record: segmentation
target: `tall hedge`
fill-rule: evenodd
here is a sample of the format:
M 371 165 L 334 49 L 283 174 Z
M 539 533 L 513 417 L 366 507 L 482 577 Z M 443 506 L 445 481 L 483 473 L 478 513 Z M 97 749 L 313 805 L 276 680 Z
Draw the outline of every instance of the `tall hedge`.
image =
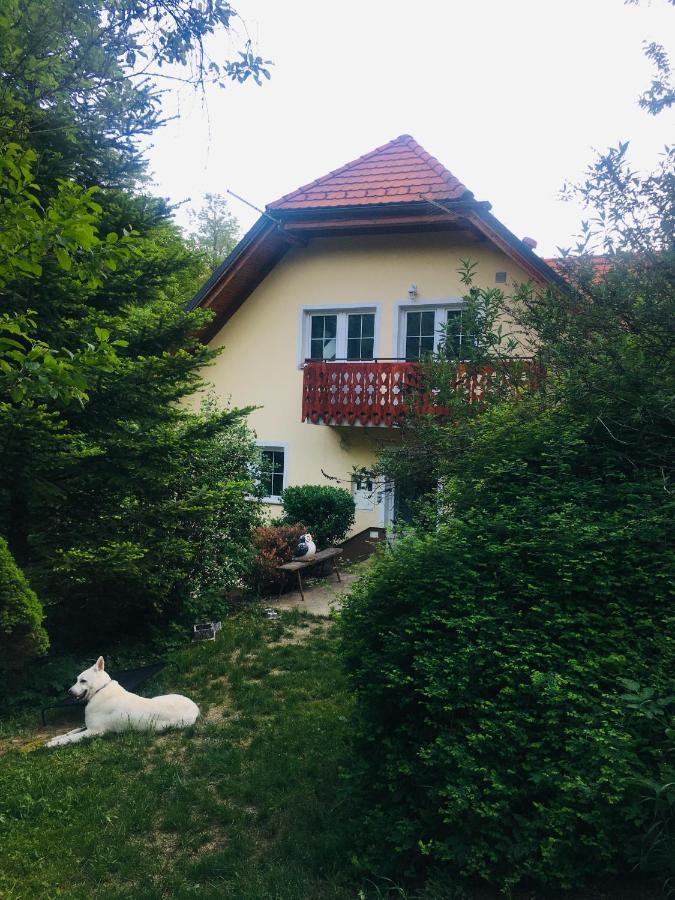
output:
M 42 625 L 44 614 L 37 596 L 13 558 L 4 539 L 0 537 L 0 682 L 32 658 L 45 652 L 49 644 L 47 634 Z
M 461 480 L 449 486 L 437 529 L 399 540 L 355 589 L 343 612 L 343 650 L 357 696 L 358 739 L 350 774 L 352 791 L 362 799 L 365 823 L 364 862 L 382 872 L 423 876 L 429 868 L 448 881 L 483 881 L 507 890 L 518 883 L 552 890 L 590 884 L 597 876 L 631 869 L 628 847 L 644 826 L 649 812 L 627 798 L 628 786 L 635 777 L 654 770 L 663 746 L 645 755 L 619 700 L 623 677 L 671 693 L 675 671 L 674 553 L 667 536 L 674 502 L 657 479 L 629 482 L 605 468 L 596 470 L 583 440 L 586 425 L 552 413 L 520 409 L 499 409 L 475 426 L 473 453 Z

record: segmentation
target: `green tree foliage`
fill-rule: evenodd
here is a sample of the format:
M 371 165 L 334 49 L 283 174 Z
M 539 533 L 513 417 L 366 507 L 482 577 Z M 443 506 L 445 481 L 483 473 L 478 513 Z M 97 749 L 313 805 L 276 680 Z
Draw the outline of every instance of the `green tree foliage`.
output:
M 98 287 L 72 290 L 70 280 L 51 274 L 50 285 L 60 304 L 60 315 L 49 322 L 50 342 L 74 343 L 68 323 L 77 322 L 80 333 L 118 336 L 114 363 L 95 367 L 85 404 L 42 404 L 33 411 L 34 422 L 27 423 L 25 403 L 12 408 L 0 422 L 0 438 L 4 438 L 4 468 L 0 480 L 6 500 L 7 534 L 48 605 L 50 626 L 63 635 L 75 628 L 86 640 L 101 639 L 102 635 L 139 633 L 170 621 L 183 621 L 203 589 L 222 590 L 238 581 L 247 557 L 241 546 L 257 517 L 256 506 L 246 499 L 256 448 L 242 424 L 246 411 L 210 409 L 196 416 L 183 402 L 203 385 L 197 370 L 215 357 L 193 334 L 203 316 L 186 317 L 182 304 L 203 272 L 201 261 L 185 245 L 162 204 L 145 202 L 134 238 L 134 253 Z M 108 197 L 107 219 L 128 214 L 129 200 L 122 195 Z M 97 597 L 98 611 L 93 619 L 86 613 L 91 596 Z M 42 316 L 43 334 L 48 317 Z
M 230 61 L 213 60 L 208 53 L 209 38 L 215 31 L 228 31 L 237 12 L 224 0 L 197 4 L 186 0 L 4 0 L 0 20 L 0 138 L 38 149 L 44 167 L 39 179 L 45 184 L 44 170 L 56 177 L 73 178 L 83 185 L 118 186 L 133 183 L 146 167 L 138 147 L 139 139 L 154 132 L 165 120 L 162 110 L 162 86 L 179 80 L 198 87 L 208 81 L 220 84 L 270 76 L 266 61 L 254 55 L 248 44 Z
M 11 555 L 4 539 L 0 538 L 0 680 L 12 675 L 32 658 L 46 652 L 48 645 L 47 633 L 42 626 L 44 615 L 39 600 Z
M 344 539 L 354 522 L 355 506 L 351 493 L 343 488 L 323 485 L 304 485 L 285 488 L 281 496 L 284 511 L 283 524 L 293 525 L 297 523 L 304 523 L 307 531 L 311 533 L 318 549 L 333 545 Z
M 25 444 L 33 460 L 53 459 L 67 453 L 69 438 L 64 435 L 60 410 L 69 404 L 86 402 L 92 375 L 113 367 L 121 341 L 110 341 L 110 332 L 96 327 L 76 350 L 56 350 L 34 336 L 37 328 L 34 311 L 0 314 L 0 442 L 3 464 L 11 478 L 13 458 L 22 453 L 21 468 L 25 474 L 30 464 L 25 458 Z M 20 277 L 28 288 L 49 266 L 64 273 L 75 285 L 100 285 L 103 275 L 128 254 L 127 240 L 101 240 L 95 227 L 100 208 L 92 198 L 93 190 L 85 191 L 70 183 L 61 183 L 43 208 L 38 198 L 41 191 L 32 176 L 37 154 L 9 143 L 3 150 L 0 166 L 0 293 Z M 4 609 L 4 631 L 11 638 L 6 649 L 6 670 L 46 647 L 46 635 L 40 623 L 43 617 L 38 597 L 22 583 L 25 578 L 7 552 L 6 570 L 7 586 Z M 20 501 L 23 492 L 12 487 L 8 495 L 8 524 L 20 522 L 24 508 Z M 25 531 L 18 527 L 13 533 L 15 548 L 26 557 Z
M 191 214 L 191 223 L 194 228 L 190 238 L 194 244 L 205 256 L 209 271 L 213 272 L 234 248 L 238 242 L 239 234 L 239 226 L 236 217 L 230 212 L 227 201 L 222 195 L 215 193 L 206 193 L 204 197 L 204 204 L 199 210 Z
M 653 41 L 644 43 L 644 52 L 646 57 L 654 66 L 654 72 L 650 86 L 639 99 L 639 105 L 652 115 L 657 115 L 664 110 L 668 109 L 675 104 L 675 84 L 673 84 L 673 75 L 669 57 L 663 45 Z M 638 5 L 641 0 L 623 0 L 628 5 Z M 670 5 L 675 6 L 675 0 L 666 0 Z
M 228 29 L 235 10 L 220 0 L 197 6 L 185 0 L 155 0 L 10 2 L 0 12 L 0 140 L 5 141 L 0 170 L 0 294 L 4 316 L 0 324 L 0 449 L 0 529 L 46 605 L 50 632 L 84 642 L 140 633 L 203 613 L 202 596 L 216 606 L 223 590 L 238 580 L 248 561 L 242 538 L 257 520 L 256 506 L 245 500 L 255 449 L 244 423 L 246 412 L 209 406 L 197 414 L 184 401 L 204 386 L 198 372 L 216 356 L 196 338 L 209 316 L 184 313 L 184 304 L 208 273 L 203 259 L 181 236 L 164 201 L 140 193 L 144 166 L 138 142 L 162 123 L 160 78 L 177 79 L 199 86 L 209 79 L 259 80 L 265 64 L 246 47 L 235 61 L 219 64 L 208 58 L 208 37 L 217 29 Z
M 675 273 L 673 152 L 667 152 L 654 175 L 641 176 L 629 168 L 624 145 L 599 158 L 577 190 L 592 212 L 575 253 L 562 264 L 568 287 L 539 290 L 525 284 L 511 297 L 473 287 L 469 265 L 463 269 L 468 284 L 467 313 L 476 344 L 463 362 L 444 352 L 426 368 L 427 383 L 437 388 L 438 405 L 450 409 L 446 419 L 411 418 L 400 448 L 380 461 L 385 474 L 416 479 L 422 467 L 439 490 L 419 506 L 421 529 L 393 546 L 349 600 L 343 614 L 344 652 L 357 694 L 358 745 L 350 778 L 367 811 L 370 860 L 385 869 L 397 858 L 404 873 L 432 871 L 445 880 L 482 880 L 505 889 L 535 883 L 541 891 L 589 885 L 608 872 L 626 873 L 648 858 L 652 871 L 672 875 L 672 824 L 662 832 L 671 843 L 648 853 L 656 812 L 663 813 L 673 736 L 665 727 L 646 730 L 621 700 L 627 678 L 663 696 L 673 694 L 675 553 L 668 534 L 675 510 L 672 486 L 675 389 L 673 326 Z M 494 373 L 485 404 L 468 404 L 469 380 L 489 365 Z M 660 807 L 643 791 L 646 784 L 659 787 Z M 514 352 L 530 358 L 513 366 L 505 358 Z

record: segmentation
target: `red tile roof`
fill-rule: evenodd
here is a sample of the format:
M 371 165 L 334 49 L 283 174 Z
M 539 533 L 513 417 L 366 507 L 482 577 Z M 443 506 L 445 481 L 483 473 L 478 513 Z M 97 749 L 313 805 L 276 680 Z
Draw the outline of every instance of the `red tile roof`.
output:
M 431 156 L 410 135 L 402 135 L 371 152 L 269 204 L 267 209 L 288 210 L 362 206 L 419 201 L 429 197 L 438 201 L 447 200 L 472 199 L 473 195 L 456 177 Z
M 601 281 L 607 273 L 614 267 L 610 257 L 603 255 L 596 256 L 586 255 L 586 256 L 550 258 L 544 259 L 545 263 L 567 282 L 571 281 L 574 275 L 579 272 L 589 268 L 593 269 L 595 281 Z

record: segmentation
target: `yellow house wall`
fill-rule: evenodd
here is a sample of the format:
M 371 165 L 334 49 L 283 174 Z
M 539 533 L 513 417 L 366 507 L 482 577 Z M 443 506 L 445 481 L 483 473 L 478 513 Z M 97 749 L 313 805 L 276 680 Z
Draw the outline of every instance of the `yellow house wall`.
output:
M 303 247 L 294 247 L 261 283 L 209 344 L 225 348 L 215 364 L 203 373 L 221 398 L 237 406 L 258 405 L 249 420 L 260 444 L 286 446 L 288 485 L 333 483 L 321 471 L 337 479 L 349 490 L 352 467 L 372 465 L 380 442 L 395 439 L 395 429 L 317 425 L 301 422 L 302 371 L 299 365 L 302 307 L 356 304 L 377 305 L 375 357 L 388 358 L 399 356 L 394 337 L 398 304 L 409 305 L 408 286 L 417 284 L 417 306 L 433 301 L 460 299 L 464 292 L 458 272 L 461 258 L 469 257 L 477 263 L 475 282 L 484 287 L 494 286 L 496 271 L 507 271 L 507 285 L 528 277 L 500 250 L 484 244 L 458 244 L 449 233 L 316 238 Z M 354 532 L 384 523 L 382 504 L 376 504 L 372 512 L 357 512 Z M 270 503 L 271 515 L 279 514 L 279 508 Z

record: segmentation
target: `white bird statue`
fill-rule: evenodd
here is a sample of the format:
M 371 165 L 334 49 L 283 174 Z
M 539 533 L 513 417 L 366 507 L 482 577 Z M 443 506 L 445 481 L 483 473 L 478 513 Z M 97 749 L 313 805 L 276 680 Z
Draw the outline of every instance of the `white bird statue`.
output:
M 316 546 L 310 533 L 307 533 L 300 536 L 293 559 L 296 560 L 308 561 L 315 557 L 316 553 Z

